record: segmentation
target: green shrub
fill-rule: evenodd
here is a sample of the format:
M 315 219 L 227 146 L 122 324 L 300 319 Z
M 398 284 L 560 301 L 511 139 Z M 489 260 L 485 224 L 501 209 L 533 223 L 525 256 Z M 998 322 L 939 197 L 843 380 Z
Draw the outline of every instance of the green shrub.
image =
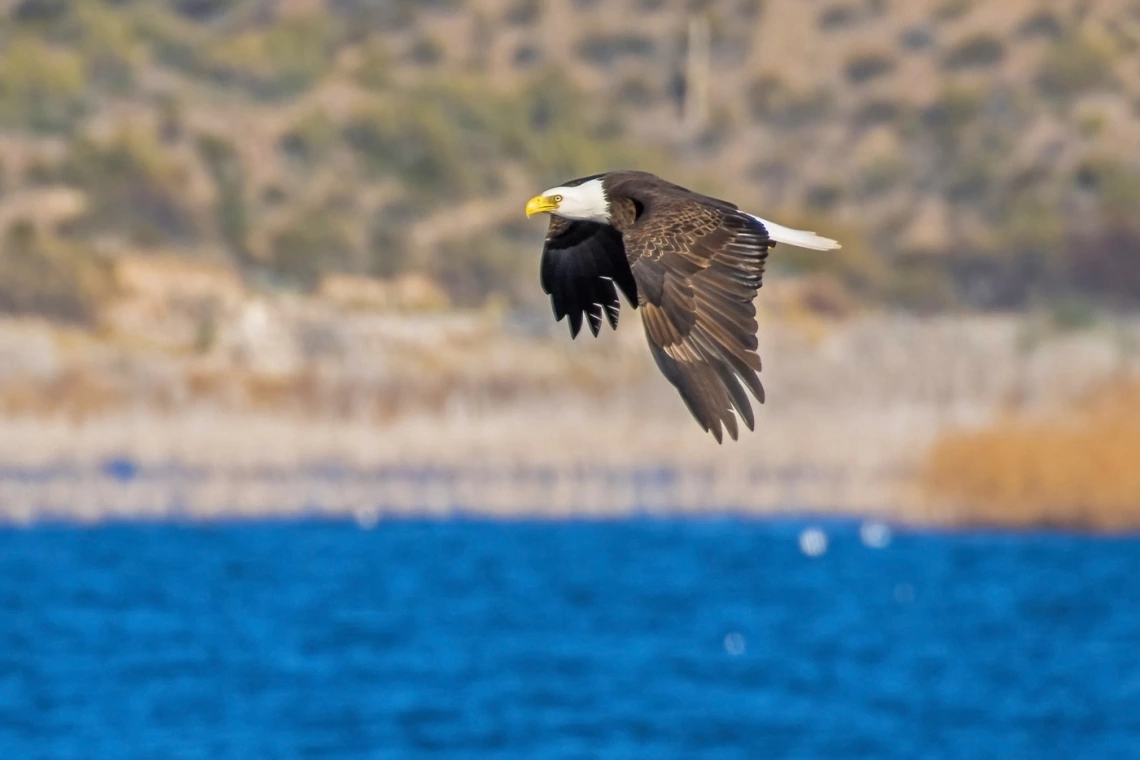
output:
M 983 94 L 978 90 L 952 84 L 943 89 L 936 100 L 922 112 L 921 118 L 924 125 L 943 142 L 956 142 L 963 130 L 975 121 L 980 115 L 983 103 Z
M 407 271 L 410 261 L 410 253 L 406 230 L 409 222 L 417 217 L 416 210 L 407 204 L 396 202 L 379 209 L 373 216 L 369 236 L 369 246 L 367 272 L 375 276 L 388 277 Z
M 1045 57 L 1038 79 L 1038 85 L 1044 94 L 1062 100 L 1067 100 L 1089 91 L 1107 88 L 1115 82 L 1112 53 L 1106 44 L 1095 42 L 1086 36 L 1076 35 L 1062 40 L 1051 46 Z
M 216 136 L 206 135 L 198 138 L 197 149 L 215 184 L 217 198 L 215 208 L 216 223 L 220 234 L 234 256 L 240 261 L 248 260 L 248 244 L 249 224 L 248 211 L 245 199 L 245 185 L 244 172 L 239 155 L 234 147 L 226 140 Z
M 98 306 L 113 290 L 112 279 L 105 263 L 80 246 L 57 238 L 38 234 L 29 222 L 16 222 L 9 230 L 0 248 L 0 312 L 44 315 L 61 320 L 89 323 L 94 320 Z
M 437 103 L 423 101 L 378 105 L 357 113 L 345 126 L 343 136 L 348 145 L 363 158 L 367 167 L 376 175 L 393 175 L 401 181 L 407 190 L 425 198 L 452 199 L 473 188 L 473 170 L 464 144 L 473 135 L 449 120 L 445 109 Z
M 155 59 L 155 63 L 171 68 L 180 73 L 199 77 L 203 72 L 198 68 L 200 57 L 206 48 L 214 42 L 208 27 L 187 20 L 172 11 L 167 3 L 140 3 L 133 6 L 128 17 L 134 33 L 143 40 Z
M 316 286 L 322 274 L 330 272 L 349 272 L 362 270 L 361 257 L 353 240 L 350 220 L 326 207 L 304 211 L 276 234 L 272 242 L 271 265 L 274 272 L 288 284 L 307 290 Z
M 988 33 L 983 32 L 968 37 L 952 47 L 947 54 L 944 60 L 944 67 L 950 70 L 956 70 L 972 68 L 983 68 L 995 65 L 1003 59 L 1005 52 L 1004 44 L 996 37 Z
M 193 67 L 216 83 L 242 89 L 259 98 L 275 99 L 295 96 L 310 87 L 331 68 L 334 51 L 343 34 L 342 26 L 327 18 L 289 20 L 264 28 L 255 28 L 230 36 L 221 37 L 194 55 Z
M 945 190 L 946 198 L 952 203 L 960 205 L 983 205 L 994 179 L 994 167 L 982 158 L 970 158 L 955 164 L 948 176 Z
M 885 296 L 888 301 L 911 310 L 926 313 L 936 312 L 951 307 L 957 301 L 953 282 L 940 268 L 928 261 L 916 259 L 909 259 L 902 263 L 896 263 Z
M 858 128 L 866 128 L 895 122 L 902 118 L 905 108 L 893 100 L 879 98 L 869 100 L 859 106 L 853 117 L 854 123 Z
M 532 25 L 537 22 L 541 15 L 542 9 L 542 4 L 540 0 L 514 0 L 506 12 L 505 19 L 508 24 L 514 25 L 527 26 Z
M 822 88 L 811 90 L 795 90 L 787 86 L 776 75 L 766 74 L 754 81 L 746 93 L 746 100 L 750 114 L 755 120 L 767 122 L 774 126 L 789 129 L 797 129 L 826 118 L 833 110 L 834 98 L 830 90 Z
M 650 58 L 656 53 L 656 44 L 652 38 L 630 33 L 620 34 L 597 33 L 587 35 L 579 44 L 577 48 L 579 56 L 589 62 L 602 67 L 607 67 L 622 59 L 628 58 L 643 59 Z
M 844 195 L 842 186 L 833 182 L 809 186 L 806 196 L 806 205 L 814 211 L 825 212 L 832 210 L 842 199 Z
M 91 204 L 85 216 L 79 221 L 76 232 L 108 232 L 127 235 L 136 241 L 150 243 L 197 239 L 201 233 L 199 221 L 184 192 L 185 170 L 172 160 L 163 146 L 148 131 L 124 131 L 108 142 L 99 142 L 85 139 L 75 142 L 57 172 L 57 180 L 84 190 Z
M 36 38 L 20 36 L 5 50 L 0 50 L 0 123 L 45 132 L 58 132 L 68 130 L 84 113 L 87 105 L 85 95 L 88 82 L 82 59 L 77 53 L 46 44 Z
M 934 9 L 934 17 L 940 21 L 944 22 L 957 20 L 963 18 L 972 10 L 974 4 L 973 0 L 944 0 Z
M 24 24 L 49 23 L 58 21 L 66 16 L 71 6 L 70 0 L 19 0 L 11 12 L 11 16 L 14 21 Z
M 845 66 L 845 73 L 848 81 L 854 84 L 862 84 L 890 73 L 895 67 L 895 62 L 888 54 L 877 52 L 866 52 L 857 54 L 850 59 Z
M 1027 38 L 1043 38 L 1053 40 L 1058 40 L 1063 36 L 1064 26 L 1052 11 L 1042 9 L 1030 15 L 1018 26 L 1018 35 Z
M 640 108 L 647 107 L 653 104 L 657 99 L 657 95 L 651 85 L 644 77 L 632 76 L 625 79 L 618 88 L 618 97 L 623 103 Z
M 443 244 L 429 262 L 428 273 L 442 285 L 458 306 L 481 306 L 491 294 L 503 295 L 512 300 L 520 298 L 528 284 L 523 284 L 526 270 L 522 263 L 533 260 L 533 246 L 525 246 L 508 241 L 500 234 L 490 232 L 456 243 Z
M 886 194 L 903 183 L 907 176 L 907 164 L 897 157 L 884 157 L 870 163 L 859 176 L 857 184 L 857 195 L 863 199 L 871 199 Z
M 1033 251 L 1046 258 L 1059 259 L 1066 238 L 1067 220 L 1058 211 L 1059 203 L 1052 193 L 1045 190 L 1040 178 L 1035 177 L 1018 186 L 1005 188 L 998 198 L 995 207 L 998 217 L 998 245 L 1008 252 Z
M 820 13 L 817 24 L 820 29 L 826 31 L 844 29 L 853 26 L 858 22 L 860 14 L 857 8 L 849 4 L 844 4 L 831 5 Z
M 445 56 L 445 48 L 442 42 L 432 36 L 420 36 L 413 44 L 409 54 L 410 60 L 418 65 L 425 66 L 437 65 L 443 61 Z
M 420 9 L 442 4 L 439 0 L 435 2 L 428 0 L 385 0 L 381 2 L 374 0 L 336 0 L 329 4 L 328 10 L 335 13 L 345 23 L 349 30 L 362 29 L 380 29 L 398 31 L 405 31 L 414 24 Z M 449 1 L 452 5 L 459 0 Z
M 378 91 L 385 91 L 390 84 L 390 70 L 392 65 L 388 51 L 379 39 L 373 39 L 363 46 L 362 59 L 355 73 L 356 82 L 367 89 Z
M 745 22 L 756 22 L 763 12 L 765 0 L 738 0 L 736 4 L 736 11 L 738 19 Z
M 171 4 L 180 15 L 198 22 L 203 22 L 212 20 L 240 5 L 245 0 L 174 0 Z
M 299 166 L 311 167 L 326 157 L 339 139 L 337 128 L 325 113 L 314 110 L 302 118 L 284 133 L 278 141 L 277 148 L 287 158 Z
M 1140 207 L 1140 168 L 1114 162 L 1107 165 L 1098 180 L 1096 189 L 1098 202 L 1102 212 L 1112 220 L 1126 222 L 1140 222 L 1137 216 L 1137 211 Z
M 906 29 L 900 34 L 899 39 L 900 44 L 907 50 L 916 51 L 924 50 L 931 47 L 934 43 L 934 36 L 932 32 L 924 27 L 920 26 L 915 26 Z
M 505 157 L 521 159 L 524 165 L 533 175 L 546 181 L 555 182 L 600 171 L 616 166 L 639 166 L 650 169 L 662 159 L 657 152 L 620 139 L 620 130 L 613 130 L 613 118 L 607 123 L 605 112 L 597 112 L 592 101 L 583 97 L 567 78 L 559 73 L 547 73 L 533 78 L 520 95 L 508 97 L 496 112 L 496 126 Z
M 514 65 L 518 68 L 528 68 L 536 64 L 541 59 L 541 53 L 539 49 L 532 45 L 524 44 L 517 49 L 514 58 Z

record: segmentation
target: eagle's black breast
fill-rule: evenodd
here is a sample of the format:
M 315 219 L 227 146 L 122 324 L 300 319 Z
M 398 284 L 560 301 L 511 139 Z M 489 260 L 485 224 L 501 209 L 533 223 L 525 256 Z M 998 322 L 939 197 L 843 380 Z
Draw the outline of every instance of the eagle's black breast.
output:
M 609 225 L 584 221 L 572 221 L 552 215 L 541 261 L 540 280 L 543 289 L 550 297 L 556 319 L 569 318 L 571 336 L 576 337 L 581 328 L 584 313 L 593 336 L 598 336 L 604 314 L 611 327 L 616 328 L 620 306 L 617 289 L 619 288 L 632 305 L 637 303 L 637 287 L 627 259 L 621 234 Z

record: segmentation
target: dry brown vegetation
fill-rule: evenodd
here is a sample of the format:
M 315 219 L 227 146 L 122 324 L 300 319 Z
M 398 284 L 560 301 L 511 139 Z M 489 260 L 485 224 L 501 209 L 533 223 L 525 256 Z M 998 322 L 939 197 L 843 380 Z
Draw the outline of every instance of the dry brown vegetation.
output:
M 1106 389 L 1068 413 L 1035 419 L 1009 415 L 980 430 L 947 434 L 934 445 L 922 474 L 923 486 L 930 497 L 951 509 L 951 522 L 1022 526 L 1035 524 L 1116 529 L 1140 527 L 1140 384 L 1135 382 Z
M 259 284 L 313 289 L 327 273 L 388 276 L 412 271 L 433 276 L 457 303 L 477 306 L 489 297 L 541 308 L 533 285 L 542 227 L 519 218 L 520 199 L 565 178 L 624 165 L 654 170 L 792 224 L 808 218 L 848 247 L 873 251 L 871 265 L 850 266 L 837 256 L 819 263 L 856 299 L 935 309 L 949 306 L 1012 307 L 1072 296 L 1137 305 L 1140 237 L 1140 130 L 1134 117 L 1140 98 L 1140 17 L 1132 0 L 886 2 L 882 0 L 662 0 L 616 3 L 569 0 L 396 0 L 374 3 L 333 0 L 212 0 L 208 2 L 103 2 L 99 0 L 0 0 L 0 310 L 90 322 L 109 296 L 101 260 L 130 250 L 230 261 Z M 709 19 L 712 74 L 706 118 L 695 125 L 682 118 L 687 29 L 694 12 Z M 786 250 L 772 259 L 773 275 L 804 269 Z
M 118 332 L 112 323 L 96 334 L 39 320 L 0 320 L 0 458 L 10 476 L 0 475 L 0 523 L 12 504 L 25 504 L 33 517 L 46 496 L 10 473 L 66 461 L 96 468 L 108 458 L 125 456 L 159 466 L 175 464 L 223 473 L 245 468 L 351 462 L 364 475 L 354 499 L 368 501 L 368 468 L 413 467 L 513 468 L 517 465 L 566 473 L 583 468 L 625 472 L 672 467 L 695 485 L 706 475 L 712 481 L 685 493 L 664 486 L 656 497 L 665 508 L 842 511 L 920 522 L 1004 522 L 1076 521 L 1048 500 L 1041 509 L 1021 501 L 1001 502 L 991 510 L 923 511 L 909 489 L 928 445 L 949 427 L 979 423 L 1013 398 L 1028 412 L 1064 408 L 1115 376 L 1140 373 L 1140 323 L 1110 324 L 1060 332 L 1033 331 L 1019 318 L 990 316 L 910 318 L 865 312 L 853 317 L 825 279 L 781 280 L 761 303 L 760 330 L 768 403 L 756 409 L 757 430 L 721 447 L 698 428 L 650 358 L 634 314 L 623 312 L 621 330 L 571 342 L 564 326 L 494 312 L 379 314 L 312 298 L 252 300 L 218 322 L 204 340 L 192 328 L 197 309 L 172 304 L 149 312 L 154 332 Z M 559 508 L 633 509 L 641 497 L 621 489 L 581 495 L 571 480 Z M 64 507 L 91 504 L 92 482 L 84 479 L 71 491 L 46 494 Z M 1088 405 L 1086 414 L 1107 418 L 1126 403 L 1134 416 L 1140 393 Z M 239 499 L 252 511 L 282 508 L 274 493 L 254 490 Z M 1120 434 L 1093 442 L 1135 454 L 1136 427 L 1121 426 L 1132 438 Z M 1092 523 L 1115 527 L 1140 516 L 1134 510 Z M 520 512 L 544 506 L 529 495 L 511 501 Z M 941 487 L 954 487 L 957 462 L 951 461 Z M 990 466 L 1017 468 L 1016 450 L 1010 465 L 991 457 Z M 226 510 L 224 494 L 211 503 Z

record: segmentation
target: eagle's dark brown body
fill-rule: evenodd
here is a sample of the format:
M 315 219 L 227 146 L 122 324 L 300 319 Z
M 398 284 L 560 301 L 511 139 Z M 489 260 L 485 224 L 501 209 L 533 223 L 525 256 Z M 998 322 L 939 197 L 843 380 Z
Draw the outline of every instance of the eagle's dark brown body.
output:
M 609 222 L 568 220 L 553 212 L 541 263 L 541 285 L 550 297 L 557 320 L 568 316 L 572 336 L 579 334 L 584 314 L 592 334 L 597 335 L 604 315 L 615 329 L 619 310 L 618 289 L 642 315 L 647 338 L 658 367 L 679 392 L 699 424 L 721 441 L 723 428 L 734 440 L 738 434 L 737 415 L 752 430 L 756 420 L 745 387 L 762 403 L 765 395 L 759 376 L 754 298 L 761 285 L 768 250 L 774 245 L 763 223 L 728 202 L 704 196 L 646 173 L 622 171 L 566 182 L 565 189 L 600 178 L 609 204 Z

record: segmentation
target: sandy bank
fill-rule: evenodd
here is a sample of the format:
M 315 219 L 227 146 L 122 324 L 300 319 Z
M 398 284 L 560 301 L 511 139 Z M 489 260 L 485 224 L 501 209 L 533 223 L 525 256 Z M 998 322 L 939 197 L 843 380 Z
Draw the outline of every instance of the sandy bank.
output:
M 1129 340 L 1137 326 L 1121 324 L 1027 340 L 1026 322 L 1009 318 L 932 319 L 871 317 L 816 328 L 768 323 L 761 331 L 768 403 L 757 413 L 757 431 L 720 447 L 696 427 L 666 383 L 648 366 L 639 329 L 573 343 L 561 334 L 533 336 L 506 331 L 462 338 L 464 357 L 479 364 L 464 375 L 447 339 L 405 340 L 379 329 L 367 338 L 373 375 L 353 374 L 353 362 L 325 363 L 303 391 L 282 391 L 273 404 L 248 404 L 228 391 L 156 404 L 155 377 L 171 386 L 186 382 L 171 357 L 161 357 L 162 374 L 134 354 L 98 378 L 121 400 L 84 415 L 10 409 L 0 422 L 0 520 L 28 521 L 50 516 L 93 520 L 116 516 L 203 518 L 324 512 L 362 515 L 439 513 L 454 510 L 501 515 L 621 514 L 643 510 L 772 512 L 785 510 L 879 515 L 912 522 L 954 522 L 955 514 L 922 502 L 912 486 L 915 467 L 940 432 L 982 424 L 1010 405 L 1029 410 L 1060 407 L 1138 365 Z M 64 372 L 68 361 L 48 340 L 37 365 Z M 332 401 L 349 386 L 359 408 Z M 104 366 L 115 366 L 114 350 L 100 346 Z M 456 380 L 440 386 L 432 363 Z

